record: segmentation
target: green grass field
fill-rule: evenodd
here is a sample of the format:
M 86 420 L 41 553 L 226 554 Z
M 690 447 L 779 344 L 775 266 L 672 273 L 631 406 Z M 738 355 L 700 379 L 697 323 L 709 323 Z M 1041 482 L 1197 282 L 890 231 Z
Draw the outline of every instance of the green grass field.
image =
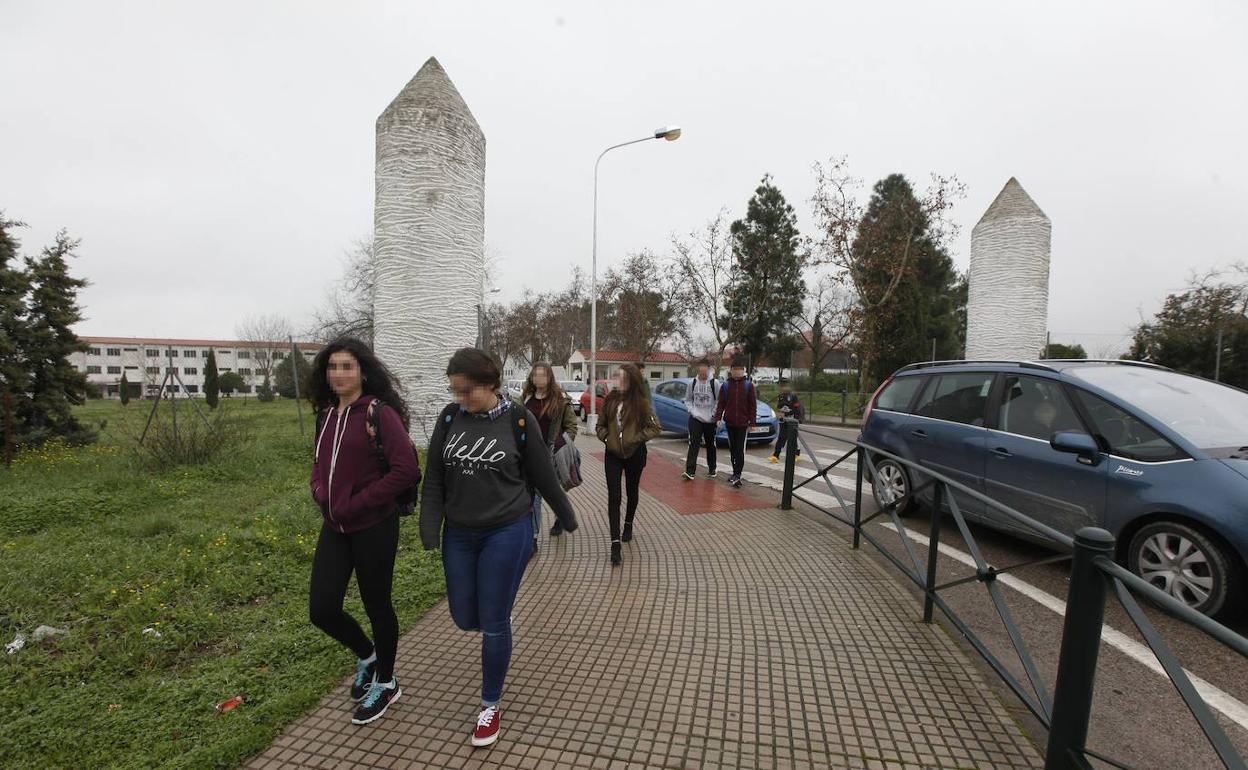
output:
M 850 392 L 847 399 L 842 392 L 822 391 L 813 392 L 798 390 L 797 393 L 805 407 L 807 419 L 814 417 L 821 422 L 840 422 L 842 414 L 842 403 L 845 403 L 845 416 L 848 424 L 860 424 L 864 403 L 871 395 Z M 758 385 L 759 397 L 774 408 L 776 404 L 779 391 L 779 385 L 768 383 Z
M 79 409 L 80 420 L 103 426 L 99 444 L 74 449 L 54 447 L 20 456 L 11 470 L 0 474 L 0 645 L 43 624 L 66 629 L 68 634 L 0 657 L 0 768 L 183 768 L 232 767 L 264 746 L 354 669 L 354 657 L 309 624 L 306 610 L 308 574 L 321 519 L 306 489 L 312 439 L 299 433 L 294 402 L 222 402 L 251 429 L 252 441 L 212 464 L 153 473 L 136 461 L 130 447 L 151 403 L 93 402 Z M 404 520 L 395 581 L 395 603 L 404 630 L 444 594 L 441 567 L 435 555 L 421 551 L 415 519 Z M 214 704 L 245 693 L 245 705 L 218 715 Z M 353 584 L 347 607 L 369 628 Z M 183 401 L 178 419 L 188 419 L 191 411 Z

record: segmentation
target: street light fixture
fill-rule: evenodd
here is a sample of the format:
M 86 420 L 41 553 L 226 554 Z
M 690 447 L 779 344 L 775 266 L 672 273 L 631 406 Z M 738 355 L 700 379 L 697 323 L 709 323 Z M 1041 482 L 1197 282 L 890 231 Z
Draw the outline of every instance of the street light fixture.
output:
M 596 161 L 594 170 L 593 234 L 591 281 L 591 351 L 589 375 L 586 380 L 587 386 L 590 390 L 590 413 L 588 419 L 589 429 L 595 429 L 597 416 L 596 408 L 597 352 L 597 297 L 596 286 L 597 264 L 598 196 L 598 171 L 602 158 L 610 151 L 630 145 L 652 140 L 674 141 L 682 135 L 682 129 L 677 126 L 665 126 L 655 130 L 652 135 L 610 146 L 601 152 Z

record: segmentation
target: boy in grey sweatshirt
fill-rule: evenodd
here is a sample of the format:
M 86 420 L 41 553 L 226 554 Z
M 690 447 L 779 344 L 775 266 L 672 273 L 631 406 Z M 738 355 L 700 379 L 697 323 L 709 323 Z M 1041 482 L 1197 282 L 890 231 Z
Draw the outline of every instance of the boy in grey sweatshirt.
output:
M 683 479 L 692 480 L 695 475 L 699 447 L 705 442 L 707 455 L 708 477 L 713 478 L 717 477 L 715 436 L 717 424 L 714 417 L 718 400 L 720 383 L 709 375 L 709 361 L 702 359 L 697 364 L 698 375 L 689 383 L 684 400 L 685 406 L 688 412 L 688 426 L 689 446 Z

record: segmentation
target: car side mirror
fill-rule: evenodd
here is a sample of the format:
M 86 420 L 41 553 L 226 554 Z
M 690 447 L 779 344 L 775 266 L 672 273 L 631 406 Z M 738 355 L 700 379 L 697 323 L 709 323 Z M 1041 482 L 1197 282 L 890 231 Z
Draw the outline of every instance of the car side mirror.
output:
M 1053 435 L 1050 443 L 1053 449 L 1060 452 L 1074 454 L 1078 457 L 1079 462 L 1089 465 L 1094 465 L 1099 463 L 1100 449 L 1095 439 L 1086 433 L 1078 432 L 1060 432 Z

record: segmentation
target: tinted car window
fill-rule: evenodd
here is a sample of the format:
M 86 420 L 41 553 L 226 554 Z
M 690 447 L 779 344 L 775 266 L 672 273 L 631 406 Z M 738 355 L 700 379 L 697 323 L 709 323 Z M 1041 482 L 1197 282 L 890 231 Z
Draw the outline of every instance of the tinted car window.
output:
M 955 373 L 941 375 L 926 389 L 914 414 L 926 417 L 982 427 L 988 397 L 994 375 L 990 373 Z
M 687 387 L 684 382 L 675 381 L 662 384 L 654 391 L 659 395 L 679 400 L 683 399 L 686 393 Z
M 1006 380 L 998 413 L 998 430 L 1047 441 L 1051 440 L 1054 433 L 1071 431 L 1084 432 L 1084 428 L 1061 386 L 1054 381 L 1033 377 L 1008 376 Z
M 1081 390 L 1076 390 L 1076 397 L 1086 410 L 1099 438 L 1111 453 L 1125 458 L 1148 462 L 1155 462 L 1179 459 L 1185 456 L 1180 450 L 1135 417 L 1098 397 Z
M 903 412 L 907 411 L 912 400 L 919 387 L 923 382 L 923 378 L 918 376 L 896 378 L 879 394 L 874 408 L 878 409 Z

